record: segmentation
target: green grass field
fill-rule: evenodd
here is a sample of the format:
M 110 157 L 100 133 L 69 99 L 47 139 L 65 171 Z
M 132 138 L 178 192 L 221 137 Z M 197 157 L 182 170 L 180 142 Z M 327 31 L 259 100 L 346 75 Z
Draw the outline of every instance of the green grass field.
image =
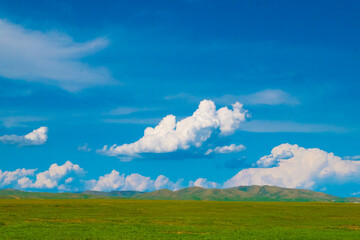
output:
M 0 200 L 0 239 L 360 239 L 360 204 L 342 203 L 288 203 L 266 202 L 228 202 L 186 201 L 136 200 L 103 200 L 88 199 L 84 200 Z

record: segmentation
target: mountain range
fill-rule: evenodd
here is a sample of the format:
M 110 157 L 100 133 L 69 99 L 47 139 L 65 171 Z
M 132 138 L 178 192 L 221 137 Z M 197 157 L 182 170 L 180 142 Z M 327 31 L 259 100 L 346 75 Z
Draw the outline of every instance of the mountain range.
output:
M 182 189 L 175 191 L 164 189 L 158 190 L 151 192 L 125 191 L 113 191 L 109 192 L 93 191 L 86 191 L 78 193 L 60 193 L 38 192 L 29 192 L 13 189 L 6 189 L 0 190 L 0 199 L 125 199 L 137 199 L 160 200 L 186 200 L 209 201 L 266 201 L 289 202 L 360 202 L 360 198 L 351 197 L 349 198 L 343 198 L 320 192 L 311 191 L 311 190 L 284 188 L 273 186 L 242 186 L 225 189 L 209 189 L 198 187 L 191 187 Z

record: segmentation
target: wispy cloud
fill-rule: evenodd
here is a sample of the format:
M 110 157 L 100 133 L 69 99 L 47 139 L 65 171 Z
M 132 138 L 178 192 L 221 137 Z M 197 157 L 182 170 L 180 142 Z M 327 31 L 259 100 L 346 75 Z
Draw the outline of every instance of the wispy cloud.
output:
M 46 118 L 30 116 L 8 116 L 6 117 L 0 117 L 0 123 L 1 121 L 3 125 L 8 128 L 15 127 L 28 127 L 27 123 L 45 121 L 46 119 Z
M 267 89 L 252 94 L 244 95 L 225 95 L 221 97 L 217 98 L 214 99 L 215 102 L 222 104 L 228 104 L 232 102 L 238 101 L 246 105 L 296 105 L 300 104 L 299 100 L 288 93 L 282 90 L 278 89 Z
M 327 124 L 300 123 L 296 122 L 286 121 L 281 121 L 259 120 L 252 120 L 243 123 L 240 127 L 240 130 L 244 131 L 253 132 L 302 132 L 306 133 L 315 132 L 334 132 L 339 133 L 348 132 L 349 130 L 344 127 Z
M 210 149 L 204 154 L 208 155 L 212 153 L 219 153 L 223 154 L 230 153 L 239 152 L 244 150 L 247 148 L 244 145 L 240 144 L 241 145 L 232 144 L 228 146 L 219 146 L 213 149 Z
M 123 118 L 121 119 L 104 119 L 103 121 L 107 123 L 125 124 L 132 124 L 149 125 L 153 125 L 158 124 L 161 120 L 161 118 Z
M 88 145 L 88 143 L 85 143 L 85 144 L 78 146 L 77 150 L 79 151 L 86 152 L 90 152 L 91 150 L 91 149 Z
M 104 38 L 99 38 L 87 42 L 81 43 L 74 42 L 68 35 L 54 32 L 43 32 L 27 29 L 4 20 L 0 20 L 0 76 L 11 79 L 18 80 L 23 80 L 44 83 L 58 86 L 69 91 L 76 91 L 87 87 L 110 84 L 114 82 L 109 72 L 105 68 L 99 67 L 92 67 L 80 61 L 82 58 L 94 53 L 104 48 L 108 45 L 108 40 Z
M 208 97 L 211 99 L 217 103 L 217 104 L 221 104 L 225 105 L 230 104 L 234 102 L 239 102 L 245 105 L 297 105 L 301 102 L 295 97 L 284 91 L 280 89 L 266 89 L 254 93 L 248 94 L 237 95 L 229 94 L 218 97 Z M 203 97 L 194 96 L 186 93 L 178 93 L 180 94 L 166 96 L 165 99 L 168 100 L 184 99 L 190 102 L 197 102 L 203 98 Z

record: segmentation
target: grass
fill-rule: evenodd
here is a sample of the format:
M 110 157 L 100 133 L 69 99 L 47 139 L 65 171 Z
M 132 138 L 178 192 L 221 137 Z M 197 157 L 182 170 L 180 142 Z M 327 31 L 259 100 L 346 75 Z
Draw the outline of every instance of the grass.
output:
M 85 199 L 87 200 L 0 200 L 0 239 L 360 239 L 360 204 L 342 203 L 290 203 L 268 202 L 236 202 L 178 201 L 109 199 L 105 200 Z

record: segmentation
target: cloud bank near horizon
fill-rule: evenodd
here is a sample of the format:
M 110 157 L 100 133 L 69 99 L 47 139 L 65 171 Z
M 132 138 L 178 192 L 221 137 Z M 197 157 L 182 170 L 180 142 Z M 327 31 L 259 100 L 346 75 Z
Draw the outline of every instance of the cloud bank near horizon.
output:
M 329 153 L 317 148 L 311 148 L 307 149 L 296 145 L 286 144 L 282 144 L 272 149 L 271 154 L 261 158 L 256 163 L 259 168 L 253 168 L 243 169 L 233 177 L 225 182 L 223 187 L 227 188 L 242 185 L 269 185 L 290 188 L 320 189 L 332 184 L 339 185 L 347 183 L 360 184 L 360 161 L 344 160 L 332 153 Z
M 352 160 L 345 160 L 341 158 L 317 148 L 311 148 L 307 149 L 296 145 L 286 144 L 282 144 L 272 149 L 270 154 L 259 159 L 256 163 L 256 167 L 248 168 L 241 170 L 233 177 L 221 184 L 201 177 L 193 181 L 185 182 L 182 178 L 174 182 L 164 175 L 160 175 L 154 179 L 137 173 L 126 175 L 114 170 L 109 173 L 94 179 L 86 180 L 84 177 L 85 171 L 78 165 L 68 161 L 62 165 L 52 164 L 48 170 L 35 174 L 38 169 L 17 169 L 14 171 L 0 171 L 0 187 L 10 187 L 22 189 L 41 189 L 63 191 L 80 191 L 84 190 L 107 191 L 120 191 L 131 190 L 144 192 L 167 188 L 165 189 L 176 190 L 186 187 L 190 187 L 194 186 L 208 188 L 229 188 L 238 186 L 259 185 L 269 185 L 290 188 L 297 188 L 323 191 L 329 186 L 340 186 L 344 184 L 352 184 L 360 189 L 360 161 Z M 349 192 L 348 195 L 353 194 Z

